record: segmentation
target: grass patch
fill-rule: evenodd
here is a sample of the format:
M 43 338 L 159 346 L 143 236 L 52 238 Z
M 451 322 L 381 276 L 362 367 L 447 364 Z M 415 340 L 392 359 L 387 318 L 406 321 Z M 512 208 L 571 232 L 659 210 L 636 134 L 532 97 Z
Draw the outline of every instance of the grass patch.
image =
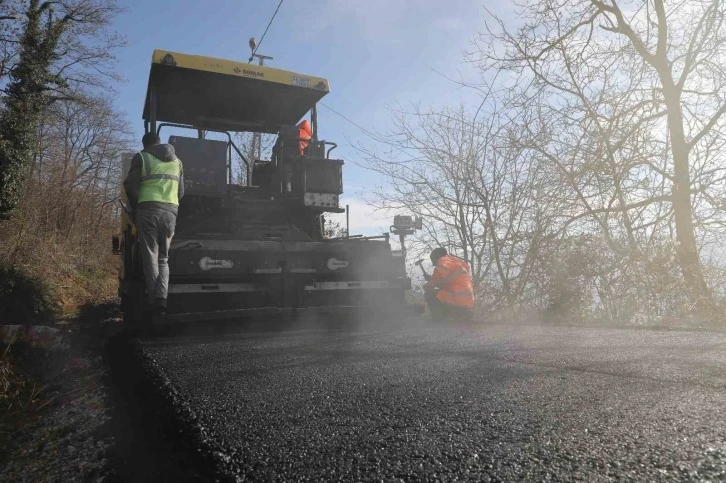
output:
M 39 397 L 42 389 L 35 384 L 28 376 L 19 374 L 11 350 L 13 344 L 12 342 L 3 348 L 0 354 L 0 412 L 4 416 L 12 416 L 17 412 L 31 409 L 37 405 L 40 401 Z
M 20 374 L 13 357 L 12 352 L 13 342 L 1 349 L 0 356 L 0 461 L 4 461 L 9 457 L 11 445 L 11 437 L 19 428 L 25 426 L 39 417 L 39 413 L 47 404 L 42 400 L 41 395 L 43 388 L 37 385 L 30 377 Z
M 27 252 L 21 250 L 22 258 L 3 257 L 0 253 L 0 324 L 41 324 L 60 317 L 75 317 L 82 306 L 91 303 L 116 302 L 118 282 L 117 266 L 118 259 L 110 254 L 99 259 L 79 257 L 56 246 L 49 246 L 47 250 L 42 250 L 40 254 L 34 251 L 32 256 Z
M 5 410 L 11 405 L 13 400 L 19 395 L 24 385 L 23 379 L 16 375 L 11 353 L 10 352 L 10 344 L 3 351 L 0 357 L 0 409 Z

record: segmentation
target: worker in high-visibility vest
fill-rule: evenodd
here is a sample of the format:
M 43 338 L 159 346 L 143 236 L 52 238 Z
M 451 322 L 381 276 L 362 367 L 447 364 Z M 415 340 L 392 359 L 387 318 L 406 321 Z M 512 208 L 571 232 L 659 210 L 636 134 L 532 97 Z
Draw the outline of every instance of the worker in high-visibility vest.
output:
M 435 268 L 433 274 L 426 276 L 427 283 L 423 286 L 425 298 L 433 319 L 438 320 L 455 318 L 466 319 L 472 319 L 475 303 L 470 265 L 465 261 L 457 257 L 448 254 L 445 248 L 439 247 L 432 251 L 430 258 Z
M 308 120 L 304 120 L 298 125 L 299 151 L 301 156 L 305 154 L 305 149 L 307 148 L 312 137 L 312 128 Z
M 167 144 L 161 144 L 157 133 L 150 132 L 142 137 L 143 150 L 134 156 L 124 186 L 138 232 L 140 249 L 149 307 L 153 310 L 154 315 L 162 315 L 166 313 L 169 275 L 168 254 L 172 238 L 174 234 L 179 203 L 184 194 L 184 183 L 182 162 L 176 157 L 174 146 Z

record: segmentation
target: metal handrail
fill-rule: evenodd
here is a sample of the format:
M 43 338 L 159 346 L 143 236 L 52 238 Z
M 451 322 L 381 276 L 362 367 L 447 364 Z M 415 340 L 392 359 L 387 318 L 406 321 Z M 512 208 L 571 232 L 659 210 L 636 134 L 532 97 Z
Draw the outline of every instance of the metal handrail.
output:
M 323 141 L 323 144 L 326 145 L 332 145 L 332 147 L 327 151 L 326 155 L 326 159 L 330 159 L 330 152 L 331 152 L 339 146 L 336 143 Z
M 327 151 L 325 155 L 325 159 L 330 159 L 330 152 L 331 152 L 338 147 L 337 143 L 325 141 L 325 140 L 318 141 L 310 139 L 302 138 L 295 138 L 287 137 L 287 141 L 294 140 L 298 142 L 298 143 L 303 141 L 307 142 L 311 144 L 316 143 L 325 146 L 332 146 Z M 282 142 L 284 146 L 284 139 Z

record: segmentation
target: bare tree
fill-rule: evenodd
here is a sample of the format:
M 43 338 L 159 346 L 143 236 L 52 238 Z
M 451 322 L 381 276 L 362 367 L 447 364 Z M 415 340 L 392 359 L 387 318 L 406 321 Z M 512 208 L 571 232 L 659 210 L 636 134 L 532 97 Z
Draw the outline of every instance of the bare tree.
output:
M 715 187 L 723 188 L 722 156 L 713 149 L 723 144 L 722 128 L 726 109 L 726 6 L 721 0 L 697 0 L 666 5 L 662 0 L 618 2 L 614 0 L 541 0 L 521 6 L 522 26 L 510 31 L 503 22 L 493 17 L 480 41 L 477 59 L 484 70 L 493 69 L 507 72 L 521 99 L 535 100 L 545 115 L 541 122 L 569 137 L 567 152 L 551 149 L 552 134 L 541 139 L 531 136 L 531 142 L 569 182 L 578 199 L 582 215 L 599 224 L 604 234 L 611 236 L 607 219 L 616 214 L 623 229 L 625 246 L 637 251 L 639 237 L 647 236 L 649 228 L 666 220 L 675 227 L 676 251 L 691 299 L 701 315 L 711 316 L 716 308 L 699 260 L 698 229 L 699 202 L 709 205 L 716 198 Z M 596 162 L 588 166 L 583 160 L 590 155 Z M 580 159 L 575 165 L 567 165 L 569 159 Z M 607 184 L 609 192 L 597 190 Z
M 396 131 L 380 139 L 385 149 L 381 152 L 360 147 L 365 159 L 365 166 L 382 175 L 387 184 L 379 187 L 369 196 L 369 202 L 378 209 L 402 210 L 420 216 L 426 220 L 424 232 L 413 245 L 414 250 L 427 251 L 436 246 L 444 246 L 470 263 L 481 303 L 492 308 L 515 309 L 525 297 L 532 268 L 537 263 L 539 247 L 552 236 L 546 232 L 550 215 L 546 206 L 538 201 L 538 176 L 537 159 L 511 142 L 512 133 L 494 113 L 495 109 L 487 108 L 486 117 L 481 108 L 472 116 L 463 106 L 427 111 L 416 108 L 410 113 L 400 109 L 392 110 Z
M 324 226 L 323 235 L 327 238 L 340 238 L 344 237 L 348 234 L 346 228 L 338 220 L 330 219 L 324 219 Z
M 257 139 L 255 139 L 255 134 L 250 132 L 244 132 L 235 134 L 234 141 L 250 165 L 250 171 L 255 159 L 270 159 L 272 149 L 276 140 L 276 136 L 268 134 L 263 134 Z M 234 152 L 236 162 L 235 169 L 235 179 L 236 183 L 241 185 L 246 183 L 246 167 L 243 160 Z
M 120 11 L 113 0 L 88 0 L 48 1 L 30 0 L 26 2 L 14 2 L 0 6 L 4 19 L 17 22 L 15 27 L 3 26 L 2 70 L 0 75 L 9 74 L 3 89 L 4 103 L 0 116 L 0 135 L 3 141 L 0 145 L 0 217 L 9 218 L 18 202 L 25 180 L 26 166 L 33 154 L 34 136 L 38 122 L 44 110 L 55 101 L 67 99 L 71 93 L 69 87 L 80 82 L 102 84 L 105 79 L 113 76 L 113 52 L 123 41 L 107 31 L 111 18 Z

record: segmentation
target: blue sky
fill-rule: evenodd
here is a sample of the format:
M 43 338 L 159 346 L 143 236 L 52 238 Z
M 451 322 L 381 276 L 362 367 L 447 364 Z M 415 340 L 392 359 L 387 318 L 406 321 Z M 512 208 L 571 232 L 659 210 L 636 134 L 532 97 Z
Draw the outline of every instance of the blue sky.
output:
M 270 66 L 328 78 L 332 92 L 322 101 L 362 126 L 385 132 L 390 124 L 386 106 L 397 103 L 450 104 L 472 96 L 433 71 L 439 71 L 456 77 L 460 71 L 467 77 L 476 76 L 471 66 L 462 65 L 464 51 L 470 48 L 474 34 L 483 30 L 485 5 L 494 9 L 509 2 L 494 2 L 490 0 L 368 0 L 363 2 L 350 0 L 285 0 L 258 53 L 275 56 Z M 129 45 L 119 53 L 119 71 L 128 80 L 118 87 L 118 106 L 127 112 L 135 127 L 137 139 L 143 134 L 143 124 L 140 118 L 152 51 L 159 49 L 245 61 L 249 58 L 248 39 L 253 36 L 259 40 L 279 0 L 238 1 L 224 0 L 201 2 L 186 0 L 162 0 L 148 1 L 132 0 L 125 3 L 128 11 L 119 18 L 115 28 L 128 37 Z M 373 174 L 353 165 L 358 155 L 348 142 L 373 142 L 357 128 L 324 108 L 319 108 L 320 137 L 341 144 L 337 156 L 348 161 L 344 175 L 346 190 L 343 202 L 351 205 L 351 224 L 353 231 L 369 234 L 391 223 L 374 216 L 357 195 L 375 181 Z

